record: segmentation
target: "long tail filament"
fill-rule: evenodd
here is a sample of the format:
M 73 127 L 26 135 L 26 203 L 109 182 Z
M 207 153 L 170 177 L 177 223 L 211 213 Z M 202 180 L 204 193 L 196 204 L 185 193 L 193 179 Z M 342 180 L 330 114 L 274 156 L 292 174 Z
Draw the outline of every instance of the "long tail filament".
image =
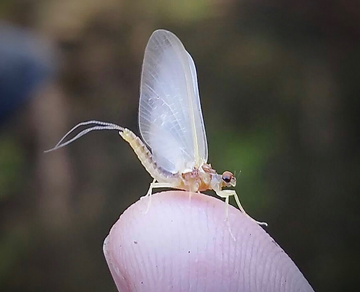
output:
M 46 153 L 57 150 L 58 149 L 68 145 L 83 136 L 92 131 L 99 130 L 117 130 L 121 132 L 125 129 L 124 128 L 115 124 L 93 120 L 90 121 L 82 122 L 73 127 L 70 131 L 67 132 L 55 146 L 51 149 L 44 151 Z M 63 143 L 63 142 L 73 131 L 82 126 L 91 125 L 91 124 L 96 125 L 91 127 L 84 130 L 83 130 L 74 137 L 67 141 Z

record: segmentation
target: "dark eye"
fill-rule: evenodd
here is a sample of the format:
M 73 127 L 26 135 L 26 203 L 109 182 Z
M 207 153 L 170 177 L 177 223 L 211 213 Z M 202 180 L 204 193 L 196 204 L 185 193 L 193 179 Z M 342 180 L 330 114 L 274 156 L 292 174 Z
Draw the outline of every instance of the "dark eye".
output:
M 229 176 L 223 176 L 222 178 L 226 183 L 230 183 L 231 179 Z
M 233 178 L 233 174 L 231 172 L 227 171 L 225 171 L 222 175 L 222 179 L 226 184 L 230 184 L 231 183 Z

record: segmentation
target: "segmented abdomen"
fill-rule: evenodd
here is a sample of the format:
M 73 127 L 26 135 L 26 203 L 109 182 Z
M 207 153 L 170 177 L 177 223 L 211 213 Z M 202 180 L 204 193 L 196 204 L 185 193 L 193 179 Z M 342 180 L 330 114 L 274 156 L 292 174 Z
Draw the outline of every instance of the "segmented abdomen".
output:
M 175 187 L 180 183 L 181 179 L 178 173 L 174 174 L 167 171 L 157 166 L 156 162 L 154 161 L 151 153 L 143 142 L 130 130 L 125 128 L 120 134 L 123 139 L 128 142 L 133 149 L 142 164 L 149 173 L 153 178 L 160 182 L 165 182 L 172 183 Z

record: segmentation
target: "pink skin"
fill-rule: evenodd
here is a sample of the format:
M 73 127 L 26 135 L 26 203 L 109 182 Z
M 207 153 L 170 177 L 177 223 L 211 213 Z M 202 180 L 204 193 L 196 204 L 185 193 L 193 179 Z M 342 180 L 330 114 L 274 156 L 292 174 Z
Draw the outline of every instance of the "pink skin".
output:
M 104 243 L 104 253 L 113 278 L 119 291 L 124 292 L 144 291 L 149 292 L 166 292 L 170 291 L 181 292 L 195 291 L 199 292 L 266 291 L 271 292 L 294 291 L 314 291 L 296 266 L 286 254 L 264 230 L 234 207 L 229 207 L 229 221 L 225 221 L 225 205 L 221 200 L 202 194 L 192 194 L 190 201 L 188 193 L 181 191 L 169 191 L 156 194 L 152 196 L 150 210 L 145 213 L 149 199 L 142 199 L 128 208 L 114 225 Z M 229 231 L 229 225 L 234 236 L 236 240 L 231 236 Z

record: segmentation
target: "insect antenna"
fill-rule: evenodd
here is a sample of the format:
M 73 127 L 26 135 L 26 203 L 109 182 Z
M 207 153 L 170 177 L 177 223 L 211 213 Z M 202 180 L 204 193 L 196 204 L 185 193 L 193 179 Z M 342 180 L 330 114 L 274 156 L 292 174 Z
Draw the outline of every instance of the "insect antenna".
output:
M 92 131 L 101 130 L 115 130 L 122 131 L 125 129 L 124 128 L 115 124 L 93 120 L 90 121 L 82 122 L 73 127 L 71 130 L 66 133 L 54 147 L 48 150 L 44 151 L 46 153 L 57 150 L 58 149 L 68 145 L 83 136 Z M 91 127 L 83 130 L 74 137 L 69 140 L 65 142 L 63 142 L 73 131 L 82 126 L 93 125 L 91 124 L 95 125 Z
M 236 169 L 234 172 L 234 177 L 235 175 L 236 181 L 238 179 L 241 173 L 241 170 L 237 171 L 239 172 L 237 173 Z

